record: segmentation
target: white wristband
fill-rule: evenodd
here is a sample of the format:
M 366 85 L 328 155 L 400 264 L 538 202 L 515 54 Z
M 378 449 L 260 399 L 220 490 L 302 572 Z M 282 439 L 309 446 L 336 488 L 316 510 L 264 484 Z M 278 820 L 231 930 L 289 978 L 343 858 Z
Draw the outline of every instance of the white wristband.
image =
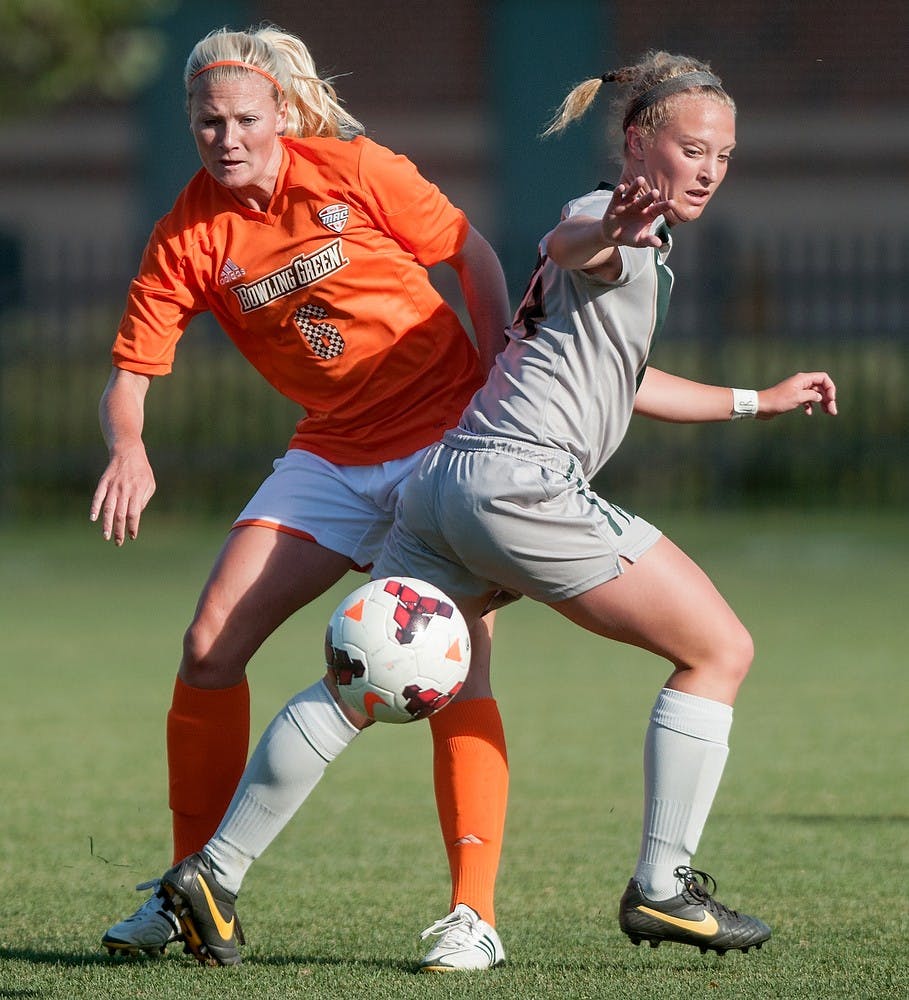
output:
M 733 400 L 733 406 L 731 419 L 735 420 L 747 417 L 756 417 L 758 413 L 758 391 L 750 389 L 742 389 L 732 388 Z

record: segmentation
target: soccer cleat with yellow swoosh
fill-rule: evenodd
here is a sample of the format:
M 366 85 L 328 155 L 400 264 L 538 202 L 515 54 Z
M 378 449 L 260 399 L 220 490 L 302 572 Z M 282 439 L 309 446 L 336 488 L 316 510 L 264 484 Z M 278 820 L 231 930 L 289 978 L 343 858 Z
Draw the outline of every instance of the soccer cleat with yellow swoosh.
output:
M 241 962 L 238 946 L 246 943 L 235 908 L 236 895 L 220 886 L 206 857 L 199 852 L 188 857 L 166 872 L 161 879 L 161 888 L 170 897 L 184 938 L 186 949 L 202 964 L 214 966 L 235 965 Z
M 673 873 L 680 883 L 681 893 L 666 900 L 652 900 L 644 895 L 639 884 L 633 878 L 628 884 L 619 906 L 619 922 L 622 930 L 636 946 L 645 940 L 654 948 L 665 940 L 699 947 L 702 954 L 711 949 L 721 956 L 730 950 L 748 951 L 751 947 L 760 948 L 771 936 L 771 929 L 761 920 L 738 912 L 716 901 L 710 893 L 716 889 L 716 883 L 707 873 L 681 865 Z

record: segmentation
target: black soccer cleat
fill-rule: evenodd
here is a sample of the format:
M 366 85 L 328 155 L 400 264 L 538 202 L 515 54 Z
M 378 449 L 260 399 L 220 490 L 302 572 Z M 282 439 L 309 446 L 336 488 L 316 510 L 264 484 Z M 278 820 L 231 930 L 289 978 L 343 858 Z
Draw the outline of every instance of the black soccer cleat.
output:
M 620 902 L 619 925 L 635 946 L 646 940 L 653 948 L 665 941 L 691 945 L 699 948 L 702 954 L 711 949 L 721 956 L 731 949 L 747 953 L 751 947 L 759 949 L 771 936 L 771 929 L 762 920 L 737 912 L 714 900 L 711 894 L 716 888 L 716 882 L 707 873 L 681 865 L 673 873 L 683 887 L 680 894 L 665 900 L 651 900 L 644 895 L 634 878 L 629 883 Z
M 238 948 L 245 940 L 235 908 L 236 896 L 219 885 L 208 861 L 200 852 L 188 857 L 166 872 L 161 879 L 161 888 L 171 900 L 184 938 L 186 950 L 202 964 L 213 966 L 236 965 L 242 961 Z

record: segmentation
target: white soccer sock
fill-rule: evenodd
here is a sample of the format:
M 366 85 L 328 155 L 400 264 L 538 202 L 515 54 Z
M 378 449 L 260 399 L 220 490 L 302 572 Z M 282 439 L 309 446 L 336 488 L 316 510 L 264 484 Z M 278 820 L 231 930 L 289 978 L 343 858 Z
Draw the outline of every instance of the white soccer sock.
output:
M 249 867 L 281 831 L 318 783 L 328 765 L 354 739 L 358 731 L 341 712 L 322 680 L 292 698 L 271 722 L 254 750 L 223 820 L 204 850 L 222 886 L 232 893 L 237 893 Z
M 680 891 L 673 870 L 680 865 L 688 865 L 696 849 L 720 782 L 728 753 L 728 738 L 733 716 L 732 707 L 720 702 L 664 688 L 654 704 L 645 740 L 644 757 L 644 825 L 639 858 L 634 875 L 646 897 L 656 900 L 669 898 Z

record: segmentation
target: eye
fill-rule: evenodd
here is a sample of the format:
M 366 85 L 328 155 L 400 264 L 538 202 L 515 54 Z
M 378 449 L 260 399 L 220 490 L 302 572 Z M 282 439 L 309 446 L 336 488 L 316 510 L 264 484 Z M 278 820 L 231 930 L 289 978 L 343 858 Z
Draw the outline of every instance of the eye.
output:
M 698 157 L 702 155 L 700 150 L 696 148 L 690 147 L 686 147 L 683 151 L 685 156 L 690 158 L 694 158 Z

